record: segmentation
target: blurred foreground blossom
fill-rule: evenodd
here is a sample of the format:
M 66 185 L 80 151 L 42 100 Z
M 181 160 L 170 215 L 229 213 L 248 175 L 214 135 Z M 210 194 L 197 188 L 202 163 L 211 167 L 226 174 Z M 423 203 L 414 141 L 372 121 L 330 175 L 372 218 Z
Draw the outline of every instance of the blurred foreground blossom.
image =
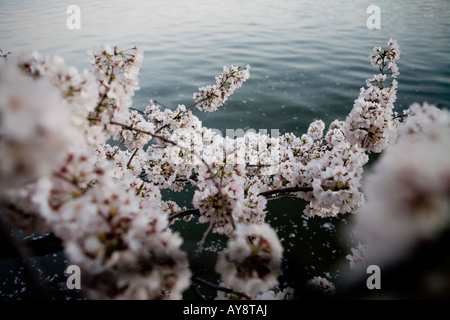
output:
M 422 241 L 433 239 L 450 227 L 450 112 L 427 104 L 422 105 L 414 104 L 406 112 L 408 118 L 398 125 L 398 136 L 396 142 L 388 147 L 374 166 L 373 172 L 364 183 L 364 189 L 367 196 L 367 204 L 360 209 L 356 218 L 355 233 L 367 244 L 370 260 L 374 263 L 379 264 L 395 262 L 405 256 Z

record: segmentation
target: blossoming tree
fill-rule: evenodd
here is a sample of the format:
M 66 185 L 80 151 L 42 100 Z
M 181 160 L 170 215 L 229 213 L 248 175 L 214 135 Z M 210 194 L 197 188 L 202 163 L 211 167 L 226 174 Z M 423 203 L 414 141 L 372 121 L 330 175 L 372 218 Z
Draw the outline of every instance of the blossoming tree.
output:
M 278 288 L 282 267 L 283 247 L 275 230 L 266 220 L 268 199 L 281 195 L 288 195 L 308 202 L 303 215 L 329 217 L 355 212 L 358 218 L 353 231 L 360 232 L 362 244 L 348 255 L 352 268 L 367 262 L 370 255 L 379 263 L 412 246 L 415 240 L 432 236 L 449 225 L 449 199 L 450 190 L 449 141 L 450 117 L 448 112 L 429 105 L 413 105 L 401 115 L 394 112 L 400 51 L 396 41 L 391 39 L 386 49 L 375 48 L 369 60 L 379 73 L 368 79 L 346 120 L 335 120 L 327 127 L 322 120 L 313 121 L 306 133 L 299 137 L 289 133 L 277 137 L 251 132 L 236 138 L 224 137 L 203 125 L 192 110 L 214 112 L 249 78 L 250 67 L 224 67 L 215 84 L 201 88 L 193 95 L 193 105 L 168 108 L 152 100 L 144 111 L 132 108 L 132 98 L 138 87 L 138 76 L 144 54 L 137 45 L 125 51 L 105 45 L 88 55 L 91 69 L 81 72 L 65 64 L 61 57 L 34 52 L 10 57 L 0 64 L 0 217 L 9 228 L 19 229 L 24 234 L 49 234 L 60 242 L 69 263 L 81 267 L 83 295 L 92 299 L 180 299 L 194 280 L 187 253 L 181 249 L 183 238 L 170 227 L 178 219 L 190 225 L 189 216 L 198 216 L 197 222 L 205 225 L 204 234 L 198 238 L 197 254 L 202 255 L 202 247 L 209 233 L 225 235 L 229 242 L 218 253 L 215 268 L 221 279 L 217 299 L 286 299 L 295 297 L 293 288 Z M 182 191 L 188 184 L 195 189 L 191 208 L 186 208 L 169 199 L 163 199 L 162 190 Z M 367 183 L 363 184 L 364 168 L 370 154 L 384 151 Z M 316 276 L 307 283 L 327 293 L 334 292 L 334 283 Z M 400 189 L 399 198 L 392 197 Z

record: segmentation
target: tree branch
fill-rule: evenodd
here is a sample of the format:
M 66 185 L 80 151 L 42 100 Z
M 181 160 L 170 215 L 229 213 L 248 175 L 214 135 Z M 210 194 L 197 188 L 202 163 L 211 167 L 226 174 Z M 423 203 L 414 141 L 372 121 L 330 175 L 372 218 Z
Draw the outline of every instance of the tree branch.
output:
M 37 239 L 25 240 L 23 241 L 23 245 L 26 249 L 29 256 L 41 256 L 56 253 L 63 250 L 62 241 L 53 234 L 51 233 Z M 18 252 L 9 246 L 3 243 L 0 246 L 0 259 L 18 258 Z
M 303 200 L 302 201 L 304 200 L 294 195 L 280 195 L 275 197 L 269 198 L 268 197 L 267 201 L 273 201 L 286 198 L 289 199 Z
M 313 188 L 311 187 L 303 187 L 297 186 L 295 187 L 290 187 L 275 189 L 262 192 L 261 192 L 257 195 L 266 196 L 267 196 L 280 193 L 302 192 L 308 192 L 313 191 Z
M 136 148 L 129 160 L 127 164 L 127 168 L 130 169 L 131 165 L 131 163 L 133 159 L 137 153 L 139 149 L 140 148 Z
M 199 209 L 188 209 L 186 210 L 178 211 L 170 213 L 168 217 L 169 220 L 171 220 L 182 217 L 190 215 L 199 215 L 200 213 Z
M 174 146 L 177 146 L 177 143 L 174 142 L 159 135 L 146 131 L 138 129 L 139 128 L 134 128 L 131 126 L 114 121 L 111 120 L 109 124 L 122 126 L 122 127 L 131 131 L 135 131 L 141 133 L 149 135 L 155 138 L 159 139 L 164 142 L 168 143 Z

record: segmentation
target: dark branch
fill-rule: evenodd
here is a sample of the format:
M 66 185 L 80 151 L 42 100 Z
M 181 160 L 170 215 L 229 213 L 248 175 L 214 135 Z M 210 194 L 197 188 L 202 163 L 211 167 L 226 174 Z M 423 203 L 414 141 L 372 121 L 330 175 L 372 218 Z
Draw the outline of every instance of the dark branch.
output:
M 134 128 L 131 126 L 114 121 L 110 121 L 110 124 L 114 125 L 118 125 L 121 126 L 126 129 L 131 131 L 135 131 L 141 133 L 149 135 L 155 138 L 159 139 L 164 142 L 165 142 L 174 146 L 177 146 L 177 143 L 174 142 L 161 136 L 147 131 L 141 130 L 137 128 Z
M 291 199 L 302 200 L 302 201 L 304 200 L 294 195 L 279 195 L 279 196 L 268 198 L 267 201 L 273 201 L 281 199 L 285 199 L 286 198 Z
M 267 196 L 275 194 L 283 193 L 300 192 L 308 192 L 313 191 L 313 188 L 311 187 L 302 187 L 296 186 L 298 187 L 291 187 L 276 189 L 265 191 L 258 194 L 259 195 L 263 196 Z
M 199 215 L 200 213 L 199 209 L 188 209 L 186 210 L 178 211 L 170 213 L 168 217 L 169 220 L 171 220 L 182 217 L 190 215 Z
M 26 249 L 29 256 L 41 256 L 58 252 L 64 249 L 63 248 L 62 241 L 53 234 L 51 233 L 47 235 L 37 239 L 24 240 L 23 244 Z M 10 246 L 0 243 L 0 259 L 17 258 L 19 253 Z
M 136 155 L 139 149 L 140 148 L 136 148 L 129 160 L 127 164 L 127 168 L 130 169 L 131 165 L 131 163 L 133 159 Z
M 157 134 L 161 131 L 166 128 L 169 128 L 169 125 L 167 124 L 165 125 L 164 125 L 159 128 L 155 131 L 155 134 Z

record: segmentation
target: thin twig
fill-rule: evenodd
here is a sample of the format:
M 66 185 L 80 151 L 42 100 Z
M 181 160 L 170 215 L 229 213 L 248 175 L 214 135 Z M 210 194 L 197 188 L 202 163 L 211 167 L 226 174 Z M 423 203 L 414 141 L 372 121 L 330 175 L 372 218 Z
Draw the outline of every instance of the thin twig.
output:
M 142 111 L 136 108 L 131 107 L 128 109 L 135 111 L 136 111 L 141 114 L 145 116 L 146 115 L 145 112 Z
M 208 235 L 212 228 L 214 224 L 215 220 L 214 218 L 216 217 L 215 215 L 211 217 L 210 223 L 207 229 L 204 233 L 202 238 L 199 243 L 198 247 L 195 252 L 195 257 L 198 257 L 203 246 L 206 240 L 207 235 Z
M 126 139 L 122 138 L 119 144 L 119 147 L 118 145 L 116 151 L 115 149 L 111 156 L 111 158 L 112 158 L 117 155 L 117 154 L 120 150 L 120 147 L 124 144 L 125 140 Z
M 186 210 L 178 211 L 170 213 L 168 217 L 169 220 L 171 220 L 182 217 L 190 215 L 199 215 L 200 213 L 199 209 L 188 209 Z
M 165 128 L 168 128 L 169 126 L 170 125 L 166 124 L 165 125 L 159 128 L 155 131 L 155 134 L 157 134 L 162 130 Z
M 96 112 L 96 116 L 98 116 L 98 113 L 101 106 L 106 98 L 109 91 L 109 88 L 106 88 L 105 92 L 102 97 L 101 99 L 98 103 L 94 111 Z M 108 86 L 110 86 L 114 78 L 114 66 L 112 66 L 111 73 L 108 83 Z
M 302 200 L 302 201 L 304 200 L 296 196 L 292 195 L 279 195 L 281 196 L 277 196 L 272 198 L 268 198 L 267 201 L 273 201 L 285 198 L 295 199 L 298 200 Z
M 149 135 L 155 138 L 159 139 L 164 142 L 165 142 L 174 146 L 178 146 L 177 143 L 171 140 L 165 138 L 159 135 L 146 131 L 136 128 L 134 128 L 131 126 L 114 121 L 111 120 L 109 124 L 122 126 L 122 127 L 131 131 L 135 131 L 141 133 Z
M 140 148 L 136 148 L 129 160 L 127 164 L 127 168 L 130 169 L 131 163 L 133 159 L 137 153 L 139 149 Z
M 58 172 L 54 172 L 54 176 L 76 187 L 80 193 L 84 193 L 84 189 L 79 186 L 75 181 L 63 175 L 62 173 Z
M 156 104 L 161 106 L 165 108 L 166 109 L 173 110 L 173 109 L 163 104 L 156 100 L 155 100 L 150 101 L 154 103 L 152 104 Z
M 299 192 L 308 192 L 313 191 L 313 188 L 311 187 L 301 187 L 297 186 L 295 187 L 289 187 L 277 189 L 270 190 L 262 192 L 261 191 L 258 195 L 264 196 L 268 196 L 274 194 L 282 193 Z

